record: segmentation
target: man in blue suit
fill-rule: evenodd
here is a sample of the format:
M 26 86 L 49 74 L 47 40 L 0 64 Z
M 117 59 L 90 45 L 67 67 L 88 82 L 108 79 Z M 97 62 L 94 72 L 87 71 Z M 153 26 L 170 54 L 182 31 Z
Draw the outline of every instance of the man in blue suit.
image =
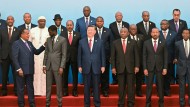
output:
M 83 12 L 84 16 L 78 19 L 77 18 L 76 24 L 75 31 L 80 33 L 81 34 L 81 38 L 83 38 L 87 36 L 86 32 L 87 34 L 87 29 L 88 25 L 95 25 L 96 21 L 96 19 L 94 17 L 90 16 L 91 10 L 89 6 L 85 6 L 83 9 Z
M 96 33 L 96 28 L 94 25 L 90 25 L 87 29 L 87 37 L 79 41 L 78 54 L 78 66 L 79 72 L 83 74 L 84 82 L 84 107 L 90 107 L 90 88 L 91 84 L 93 87 L 94 99 L 94 103 L 95 107 L 100 107 L 100 97 L 99 86 L 101 73 L 104 73 L 105 69 L 105 55 L 103 43 L 99 38 L 96 38 L 94 37 Z
M 187 78 L 188 90 L 188 104 L 190 107 L 190 57 L 189 53 L 190 49 L 190 39 L 189 41 L 190 35 L 190 31 L 188 29 L 184 29 L 182 33 L 182 35 L 183 39 L 175 43 L 175 58 L 174 63 L 178 64 L 177 65 L 177 72 L 179 80 L 178 83 L 179 81 L 179 97 L 180 107 L 185 107 L 185 94 L 186 80 Z
M 169 22 L 165 19 L 163 19 L 160 24 L 161 25 L 160 38 L 162 40 L 166 41 L 166 44 L 168 52 L 168 71 L 166 75 L 164 77 L 164 95 L 166 96 L 170 96 L 171 92 L 170 94 L 170 83 L 173 83 L 174 85 L 175 78 L 174 63 L 173 65 L 175 46 L 175 41 L 177 34 L 177 33 L 169 29 Z
M 0 14 L 0 29 L 4 27 L 6 27 L 6 21 L 2 19 L 1 18 L 1 12 Z
M 31 23 L 31 20 L 32 18 L 30 13 L 25 13 L 23 16 L 24 24 L 23 24 L 19 26 L 18 27 L 19 30 L 28 29 L 29 30 L 37 26 L 37 25 Z
M 26 84 L 28 95 L 30 107 L 35 107 L 34 90 L 33 84 L 34 66 L 34 54 L 37 55 L 39 55 L 43 50 L 44 52 L 45 48 L 46 47 L 42 46 L 38 49 L 35 48 L 32 43 L 28 41 L 29 37 L 29 32 L 27 29 L 23 29 L 21 34 L 21 38 L 13 43 L 12 50 L 13 63 L 14 63 L 16 71 L 14 72 L 18 73 L 16 75 L 17 88 L 18 100 L 18 106 L 20 107 L 24 107 L 24 90 L 25 82 Z

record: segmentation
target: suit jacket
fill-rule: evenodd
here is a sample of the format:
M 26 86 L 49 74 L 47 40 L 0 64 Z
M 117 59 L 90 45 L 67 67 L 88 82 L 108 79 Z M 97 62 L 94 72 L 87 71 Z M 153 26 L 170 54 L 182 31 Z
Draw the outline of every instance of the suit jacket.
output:
M 137 28 L 138 34 L 142 34 L 144 37 L 144 41 L 150 39 L 151 37 L 151 30 L 156 27 L 155 23 L 150 21 L 149 22 L 149 30 L 148 35 L 146 32 L 143 21 L 142 21 L 138 23 L 137 24 Z
M 11 30 L 14 30 L 12 31 L 12 35 L 10 41 L 9 40 L 8 31 L 8 27 L 5 27 L 1 29 L 0 32 L 0 59 L 6 59 L 10 54 L 10 58 L 12 56 L 11 52 L 13 51 L 11 50 L 13 42 L 19 39 L 20 35 L 20 31 L 15 27 Z
M 165 40 L 164 36 L 164 35 L 162 31 L 160 31 L 160 37 L 158 37 L 162 40 L 164 40 L 166 41 L 166 45 L 168 52 L 168 63 L 173 63 L 175 52 L 175 42 L 177 34 L 177 33 L 171 30 L 169 30 L 167 36 Z
M 109 29 L 110 29 L 113 35 L 114 39 L 115 40 L 120 38 L 120 36 L 117 26 L 117 22 L 114 22 L 109 25 Z M 129 23 L 128 23 L 124 21 L 122 21 L 122 27 L 127 27 L 125 28 L 129 29 Z
M 113 44 L 111 52 L 111 60 L 112 68 L 116 68 L 116 72 L 119 74 L 120 74 L 124 73 L 125 69 L 126 69 L 128 73 L 134 73 L 134 67 L 139 67 L 139 55 L 137 47 L 137 45 L 136 41 L 129 38 L 127 40 L 126 51 L 124 54 L 121 40 L 122 39 L 118 39 L 113 42 Z
M 0 20 L 0 29 L 6 27 L 6 25 L 7 25 L 5 20 L 1 19 Z
M 184 75 L 187 73 L 185 72 L 190 72 L 190 55 L 187 57 L 186 57 L 184 45 L 183 40 L 181 40 L 175 43 L 175 59 L 179 60 L 178 61 L 177 66 L 177 74 L 180 75 Z M 186 70 L 188 67 L 188 71 Z
M 102 41 L 98 38 L 94 38 L 94 42 L 92 51 L 91 53 L 88 43 L 88 39 L 86 38 L 88 37 L 84 38 L 79 41 L 78 54 L 78 67 L 82 67 L 82 73 L 84 74 L 88 74 L 91 70 L 91 66 L 92 68 L 92 70 L 94 74 L 101 74 L 101 67 L 105 67 L 105 53 L 103 41 Z
M 143 54 L 142 56 L 143 46 L 143 42 L 144 40 L 143 35 L 139 34 L 136 35 L 137 38 L 136 43 L 137 43 L 137 47 L 139 55 L 140 64 L 142 64 L 142 60 Z M 132 39 L 131 36 L 127 36 L 131 39 Z
M 86 25 L 84 17 L 80 17 L 82 18 L 77 19 L 75 29 L 75 31 L 80 33 L 81 34 L 81 38 L 87 37 L 87 32 Z M 94 17 L 90 16 L 89 25 L 95 25 L 96 23 L 96 19 Z
M 158 42 L 157 50 L 155 53 L 154 48 L 152 42 L 152 38 L 144 42 L 143 49 L 143 68 L 148 70 L 150 72 L 154 71 L 154 69 L 155 67 L 157 71 L 162 71 L 163 69 L 167 69 L 168 56 L 167 49 L 165 41 L 159 39 Z
M 43 65 L 47 67 L 45 68 L 49 71 L 51 66 L 51 70 L 56 71 L 58 71 L 60 67 L 61 68 L 65 68 L 66 62 L 67 46 L 67 42 L 65 38 L 60 36 L 59 35 L 55 43 L 54 44 L 53 48 L 52 45 L 52 39 L 50 36 L 47 40 L 47 43 L 46 44 L 44 58 Z
M 21 24 L 23 25 L 18 26 L 18 28 L 20 31 L 24 29 L 26 29 L 26 28 L 25 24 Z M 37 26 L 37 25 L 31 23 L 31 29 Z
M 61 25 L 61 34 L 59 35 L 64 35 L 65 32 L 67 32 L 67 30 L 65 26 Z
M 112 36 L 111 30 L 105 27 L 103 27 L 101 38 L 102 42 L 103 41 L 105 49 L 106 61 L 109 61 L 110 60 L 111 48 L 112 43 L 113 39 L 113 34 Z M 96 31 L 96 33 L 95 37 L 98 38 L 99 38 L 98 31 Z
M 39 55 L 43 50 L 44 52 L 45 48 L 46 47 L 42 46 L 38 49 L 36 49 L 30 41 L 27 41 L 28 44 L 30 48 L 30 51 L 28 48 L 25 44 L 21 39 L 18 40 L 13 43 L 12 49 L 13 53 L 12 54 L 13 58 L 13 62 L 15 66 L 16 71 L 17 70 L 21 68 L 22 69 L 24 74 L 26 75 L 27 74 L 34 74 L 34 54 L 37 55 Z
M 70 59 L 72 62 L 77 62 L 78 49 L 79 41 L 81 37 L 79 33 L 74 31 L 73 32 L 72 44 L 70 45 L 68 36 L 68 32 L 67 31 L 62 34 L 64 35 L 60 35 L 67 39 L 67 57 L 66 61 L 67 63 Z
M 182 34 L 183 30 L 188 28 L 187 25 L 186 21 L 180 19 L 179 22 L 179 28 L 177 33 L 175 25 L 174 20 L 174 19 L 170 19 L 172 20 L 169 20 L 169 26 L 170 24 L 169 29 L 176 32 L 177 34 L 176 40 L 178 41 L 182 39 Z

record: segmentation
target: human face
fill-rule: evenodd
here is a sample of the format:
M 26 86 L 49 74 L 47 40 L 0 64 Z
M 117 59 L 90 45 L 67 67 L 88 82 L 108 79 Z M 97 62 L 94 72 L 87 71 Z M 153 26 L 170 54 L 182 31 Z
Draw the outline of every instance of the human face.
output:
M 173 18 L 175 22 L 179 21 L 180 17 L 180 11 L 174 11 L 173 14 Z
M 44 28 L 46 23 L 46 20 L 45 19 L 42 19 L 38 20 L 39 29 L 40 28 Z
M 23 17 L 25 24 L 30 24 L 31 22 L 31 15 L 28 13 L 24 14 L 24 17 Z
M 156 40 L 156 38 L 157 40 L 160 34 L 158 29 L 157 28 L 153 28 L 151 34 L 152 38 Z
M 149 12 L 143 12 L 142 16 L 143 20 L 143 21 L 148 22 L 150 17 Z
M 123 16 L 121 12 L 117 12 L 115 15 L 115 17 L 116 21 L 120 23 L 122 20 Z
M 98 28 L 102 28 L 104 24 L 104 20 L 101 18 L 97 18 L 96 21 L 96 25 Z
M 87 35 L 89 38 L 93 38 L 96 33 L 96 31 L 94 27 L 88 27 L 87 30 Z
M 89 17 L 91 12 L 90 8 L 89 7 L 85 7 L 83 10 L 83 13 L 85 17 Z
M 26 41 L 28 41 L 30 36 L 29 34 L 29 30 L 26 30 L 26 29 L 22 32 L 21 37 L 22 39 Z
M 58 28 L 61 24 L 62 19 L 57 19 L 55 20 L 55 24 Z
M 14 23 L 14 17 L 10 16 L 8 16 L 7 19 L 7 26 L 12 27 Z
M 161 29 L 165 31 L 166 30 L 169 28 L 169 25 L 167 21 L 162 21 L 161 24 Z
M 120 37 L 123 39 L 127 38 L 129 34 L 127 28 L 122 28 L 120 31 Z
M 182 36 L 184 40 L 188 40 L 190 36 L 190 31 L 189 30 L 185 30 L 182 32 Z
M 131 25 L 133 26 L 130 26 L 129 30 L 130 34 L 134 36 L 135 35 L 137 34 L 137 27 L 135 25 Z
M 66 27 L 69 32 L 73 31 L 74 26 L 72 21 L 68 21 L 67 20 Z

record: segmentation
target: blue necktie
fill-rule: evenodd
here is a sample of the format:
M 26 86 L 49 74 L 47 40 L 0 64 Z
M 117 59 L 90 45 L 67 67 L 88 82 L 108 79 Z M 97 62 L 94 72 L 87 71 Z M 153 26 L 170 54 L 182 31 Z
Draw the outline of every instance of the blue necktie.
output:
M 57 28 L 57 32 L 60 37 L 61 32 L 60 28 Z

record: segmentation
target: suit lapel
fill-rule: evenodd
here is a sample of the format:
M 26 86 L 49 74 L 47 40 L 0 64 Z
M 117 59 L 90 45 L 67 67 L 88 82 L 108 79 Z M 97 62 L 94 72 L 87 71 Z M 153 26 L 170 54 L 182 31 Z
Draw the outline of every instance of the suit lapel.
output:
M 83 45 L 87 47 L 85 48 L 88 49 L 88 50 L 91 54 L 90 48 L 88 42 L 88 38 L 86 38 L 86 42 L 83 42 L 87 45 Z
M 161 46 L 162 42 L 159 38 L 158 43 L 158 44 L 157 48 L 156 53 L 158 52 Z
M 152 39 L 150 39 L 149 42 L 151 48 L 154 53 L 155 53 L 154 48 L 154 44 L 152 43 Z
M 28 54 L 29 53 L 31 52 L 22 40 L 20 39 L 21 46 L 26 50 L 27 50 Z M 28 42 L 29 48 L 31 48 L 29 44 Z
M 54 44 L 53 50 L 54 48 L 55 50 L 55 48 L 57 45 L 60 39 L 60 37 L 58 36 Z
M 92 49 L 92 53 L 96 50 L 98 39 L 96 38 L 94 38 L 93 48 Z
M 71 45 L 72 45 L 76 38 L 76 34 L 73 30 L 73 36 Z
M 119 33 L 117 25 L 117 22 L 115 22 L 114 25 L 115 28 L 114 28 L 116 31 L 118 35 Z
M 144 34 L 147 34 L 145 29 L 143 21 L 142 21 L 140 25 L 141 25 L 142 31 Z M 149 27 L 150 27 L 150 26 L 149 25 Z
M 129 37 L 127 40 L 126 50 L 125 54 L 127 54 L 129 49 L 130 49 L 131 45 L 131 39 Z

